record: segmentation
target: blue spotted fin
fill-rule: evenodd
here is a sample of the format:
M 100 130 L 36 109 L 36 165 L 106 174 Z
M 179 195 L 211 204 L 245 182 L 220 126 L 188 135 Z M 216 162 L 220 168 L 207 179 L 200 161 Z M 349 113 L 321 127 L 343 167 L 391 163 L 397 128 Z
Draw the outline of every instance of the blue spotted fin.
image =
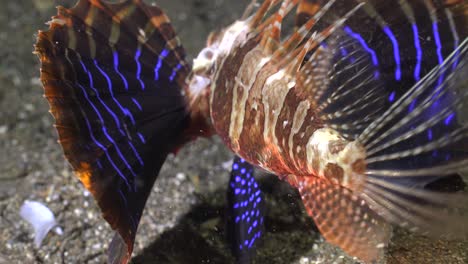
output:
M 263 195 L 254 177 L 254 170 L 253 166 L 238 156 L 235 156 L 232 167 L 228 190 L 228 221 L 227 225 L 228 231 L 228 238 L 231 242 L 232 251 L 237 260 L 237 263 L 241 263 L 245 264 L 250 263 L 255 255 L 255 251 L 264 230 L 264 216 L 265 204 Z
M 58 13 L 50 22 L 49 31 L 39 32 L 36 49 L 41 62 L 41 79 L 50 108 L 64 153 L 82 183 L 94 195 L 105 219 L 117 231 L 109 250 L 109 263 L 126 263 L 131 256 L 136 231 L 146 201 L 165 158 L 180 143 L 182 133 L 188 122 L 186 104 L 182 94 L 189 69 L 184 60 L 184 52 L 168 19 L 158 7 L 146 5 L 142 1 L 136 0 L 112 4 L 98 0 L 81 0 L 72 9 L 58 8 Z

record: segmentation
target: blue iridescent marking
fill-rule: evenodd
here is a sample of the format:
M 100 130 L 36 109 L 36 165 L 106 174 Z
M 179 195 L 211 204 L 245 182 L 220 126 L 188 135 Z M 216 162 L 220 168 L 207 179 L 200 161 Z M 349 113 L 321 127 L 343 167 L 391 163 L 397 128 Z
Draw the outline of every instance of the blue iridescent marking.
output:
M 395 36 L 391 30 L 388 26 L 386 26 L 382 29 L 385 33 L 390 39 L 392 43 L 394 54 L 394 58 L 396 66 L 395 73 L 395 79 L 399 81 L 400 79 L 401 81 L 401 64 L 399 52 L 399 48 L 397 40 Z
M 110 155 L 105 147 L 95 138 L 90 124 L 86 117 L 85 119 L 85 123 L 86 122 L 89 133 L 90 136 L 92 140 L 99 148 L 103 150 L 105 154 L 111 165 L 114 169 L 119 175 L 123 180 L 127 186 L 130 191 L 131 188 L 129 182 L 128 182 L 126 177 L 124 175 L 116 165 L 111 158 Z
M 442 50 L 442 46 L 439 33 L 438 26 L 437 22 L 433 22 L 432 27 L 433 25 L 434 40 L 435 40 L 437 56 L 438 58 L 438 63 L 441 64 L 443 63 L 443 58 L 441 50 Z
M 179 63 L 176 67 L 177 68 L 173 69 L 171 76 L 170 75 L 169 79 L 171 83 L 174 79 L 178 71 L 183 66 Z
M 145 138 L 144 137 L 141 133 L 138 132 L 137 134 L 141 141 L 141 142 L 145 144 L 146 142 Z
M 166 49 L 163 49 L 158 57 L 158 60 L 156 66 L 154 70 L 154 80 L 156 80 L 156 82 L 159 78 L 159 71 L 162 65 L 162 62 L 166 57 L 169 53 L 170 52 Z
M 446 126 L 448 126 L 455 116 L 455 115 L 456 114 L 452 113 L 448 116 L 447 117 L 444 122 Z
M 409 107 L 408 111 L 411 112 L 413 111 L 416 105 L 417 99 L 414 99 L 411 103 Z
M 113 139 L 107 132 L 104 121 L 98 110 L 89 98 L 87 93 L 84 87 L 79 84 L 78 85 L 83 92 L 85 98 L 91 106 L 96 113 L 98 117 L 103 125 L 102 127 L 102 131 L 107 139 L 113 144 L 119 156 L 133 175 L 136 176 L 131 167 L 121 153 L 120 150 Z M 113 164 L 113 161 L 109 161 Z M 109 158 L 111 157 L 107 154 Z M 94 137 L 93 134 L 92 137 Z
M 378 64 L 378 59 L 376 54 L 374 50 L 370 48 L 360 34 L 353 32 L 350 27 L 346 26 L 347 27 L 344 27 L 345 32 L 358 41 L 361 45 L 371 56 L 372 61 L 374 66 L 377 66 Z M 346 52 L 346 54 L 348 53 L 344 50 L 340 51 L 343 52 L 341 53 Z
M 261 191 L 252 188 L 255 179 L 253 173 L 253 167 L 238 157 L 236 157 L 232 165 L 231 176 L 229 186 L 230 208 L 233 218 L 235 226 L 236 237 L 239 238 L 237 247 L 241 250 L 246 250 L 254 245 L 256 239 L 260 237 L 258 230 L 263 227 L 260 211 L 263 207 L 263 203 L 258 203 L 261 196 Z
M 95 93 L 97 97 L 100 102 L 111 116 L 112 116 L 118 128 L 120 133 L 123 135 L 125 135 L 125 134 L 122 129 L 121 126 L 120 122 L 116 115 L 105 103 L 100 97 L 99 93 L 94 87 L 93 79 L 91 74 L 84 64 L 80 59 L 79 61 L 84 71 L 87 73 L 89 81 L 89 86 Z M 97 111 L 98 113 L 100 112 L 98 111 Z
M 131 98 L 133 102 L 139 109 L 141 112 L 143 110 L 142 107 L 136 99 L 132 97 L 133 98 Z
M 256 227 L 258 225 L 258 221 L 256 219 L 253 223 L 253 227 Z
M 436 46 L 436 51 L 439 65 L 443 65 L 442 46 L 437 22 L 433 22 L 432 27 L 433 25 L 433 30 L 434 38 Z M 444 78 L 444 76 L 445 75 L 441 74 L 438 79 L 438 85 L 442 85 L 441 84 Z
M 254 236 L 250 242 L 249 244 L 249 248 L 250 248 L 254 245 L 253 244 L 255 241 L 257 237 L 258 236 Z
M 97 164 L 99 169 L 103 169 L 103 167 L 100 161 L 98 159 Z
M 432 131 L 430 128 L 427 132 L 427 134 L 428 140 L 432 141 L 433 137 Z
M 145 91 L 145 86 L 144 82 L 140 79 L 141 71 L 141 66 L 139 60 L 140 55 L 141 57 L 141 50 L 139 49 L 137 49 L 135 55 L 134 60 L 135 58 L 136 66 L 137 66 L 136 75 L 137 80 L 139 81 L 143 91 L 144 89 Z
M 420 74 L 422 58 L 422 51 L 419 39 L 418 27 L 417 26 L 414 22 L 412 25 L 414 43 L 416 50 L 416 58 L 417 60 L 416 65 L 414 71 L 414 77 L 416 81 L 419 81 L 420 79 Z
M 144 163 L 141 157 L 134 146 L 131 141 L 127 141 L 130 147 L 134 153 L 134 154 L 137 158 L 140 164 L 141 165 L 142 165 L 143 167 Z
M 129 170 L 134 177 L 136 177 L 136 175 L 132 168 L 128 163 L 124 156 L 120 150 L 120 149 L 112 137 L 108 134 L 107 129 L 106 127 L 102 127 L 102 130 L 107 139 L 113 144 L 118 155 L 124 163 L 125 165 Z
M 113 53 L 114 65 L 114 69 L 118 74 L 121 78 L 124 84 L 125 89 L 128 91 L 128 83 L 126 79 L 123 75 L 118 69 L 119 63 L 118 53 L 115 50 Z
M 388 102 L 393 102 L 395 99 L 395 94 L 396 94 L 394 90 L 389 96 L 388 100 L 390 101 Z
M 450 153 L 448 153 L 445 155 L 445 159 L 446 161 L 450 160 L 451 156 Z
M 128 202 L 123 193 L 122 192 L 122 191 L 119 187 L 118 191 L 120 195 L 120 198 L 121 196 L 123 203 L 124 201 L 124 205 L 127 209 L 128 208 L 127 205 L 128 207 Z
M 348 51 L 343 47 L 340 47 L 340 52 L 343 57 L 346 57 L 348 55 Z
M 110 95 L 112 99 L 120 109 L 125 116 L 129 117 L 133 125 L 137 124 L 133 116 L 130 111 L 122 106 L 114 96 L 113 90 L 112 87 L 112 83 L 109 76 L 100 68 L 97 61 L 95 60 L 94 59 L 94 64 L 95 66 L 98 70 L 105 78 L 107 82 Z

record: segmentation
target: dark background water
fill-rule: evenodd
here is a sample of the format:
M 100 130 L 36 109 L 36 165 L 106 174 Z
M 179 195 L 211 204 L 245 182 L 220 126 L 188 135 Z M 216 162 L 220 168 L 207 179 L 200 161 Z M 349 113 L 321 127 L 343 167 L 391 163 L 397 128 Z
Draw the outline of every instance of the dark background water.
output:
M 53 118 L 47 113 L 48 107 L 40 84 L 38 59 L 32 53 L 37 29 L 47 29 L 45 23 L 55 13 L 54 6 L 61 4 L 70 7 L 75 1 L 31 0 L 1 0 L 0 8 L 0 263 L 102 263 L 105 259 L 105 251 L 113 233 L 102 218 L 92 198 L 73 175 L 62 154 L 55 132 L 52 128 Z M 170 157 L 163 168 L 148 202 L 138 233 L 135 246 L 134 263 L 231 263 L 232 259 L 224 239 L 224 219 L 225 187 L 228 177 L 231 153 L 221 145 L 218 138 L 207 140 L 200 140 L 187 146 L 175 157 Z M 341 251 L 325 242 L 317 232 L 312 222 L 305 214 L 296 192 L 274 178 L 266 175 L 260 179 L 268 201 L 267 232 L 256 263 L 351 263 L 355 262 Z M 229 24 L 239 17 L 249 1 L 209 0 L 162 0 L 157 2 L 169 15 L 191 59 L 204 45 L 205 39 L 209 32 Z M 396 230 L 387 259 L 387 263 L 468 263 L 468 242 L 434 241 Z M 19 218 L 19 208 L 25 199 L 41 201 L 51 208 L 65 233 L 61 236 L 50 233 L 40 249 L 34 249 L 32 228 Z

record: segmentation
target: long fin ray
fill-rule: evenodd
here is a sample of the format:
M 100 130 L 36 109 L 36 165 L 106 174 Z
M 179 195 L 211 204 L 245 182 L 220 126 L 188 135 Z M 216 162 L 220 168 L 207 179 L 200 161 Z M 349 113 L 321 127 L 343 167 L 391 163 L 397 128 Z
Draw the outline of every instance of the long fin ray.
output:
M 365 199 L 372 205 L 372 209 L 379 213 L 386 219 L 395 224 L 400 225 L 425 234 L 437 237 L 456 238 L 466 238 L 468 235 L 468 226 L 466 226 L 468 219 L 468 195 L 465 193 L 445 193 L 432 191 L 421 188 L 410 188 L 394 183 L 384 177 L 368 176 L 366 186 L 363 192 L 366 194 Z
M 446 175 L 458 172 L 467 162 L 468 154 L 465 147 L 468 142 L 468 124 L 464 121 L 461 109 L 465 107 L 468 94 L 463 87 L 463 79 L 467 69 L 468 40 L 465 40 L 440 67 L 434 69 L 427 77 L 417 84 L 379 119 L 374 122 L 358 139 L 365 146 L 369 153 L 367 158 L 369 173 L 377 175 L 391 175 L 393 170 L 395 176 L 434 175 Z M 444 76 L 444 81 L 440 81 L 439 76 Z M 403 162 L 410 159 L 411 163 Z M 457 64 L 454 71 L 453 64 Z M 407 114 L 409 106 L 411 111 Z M 398 166 L 394 163 L 398 160 Z

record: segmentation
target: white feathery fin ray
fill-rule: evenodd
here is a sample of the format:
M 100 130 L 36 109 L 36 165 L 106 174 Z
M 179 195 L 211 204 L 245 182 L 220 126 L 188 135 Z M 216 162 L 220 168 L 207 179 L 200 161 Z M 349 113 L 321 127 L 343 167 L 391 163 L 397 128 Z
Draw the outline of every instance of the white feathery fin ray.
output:
M 394 224 L 407 228 L 413 231 L 439 238 L 441 237 L 449 239 L 468 239 L 468 195 L 462 191 L 458 193 L 446 193 L 427 190 L 423 188 L 413 188 L 400 184 L 391 177 L 382 177 L 369 175 L 366 180 L 366 184 L 361 196 L 372 208 L 375 211 L 386 220 Z
M 368 174 L 384 176 L 436 176 L 457 173 L 468 166 L 468 123 L 463 109 L 467 108 L 468 94 L 466 83 L 466 77 L 468 66 L 468 38 L 445 61 L 441 66 L 437 67 L 417 83 L 379 118 L 368 127 L 357 139 L 366 149 L 367 153 Z M 445 76 L 442 82 L 440 76 Z
M 462 109 L 466 109 L 468 96 L 466 77 L 468 70 L 468 40 L 466 40 L 442 64 L 431 71 L 427 76 L 417 83 L 378 119 L 365 130 L 357 140 L 362 142 L 368 153 L 366 179 L 360 196 L 381 216 L 387 221 L 426 235 L 451 239 L 468 238 L 468 193 L 464 191 L 447 193 L 426 189 L 425 184 L 442 177 L 457 173 L 468 166 L 468 123 Z M 440 81 L 439 76 L 444 76 L 444 80 Z
M 372 58 L 355 39 L 350 38 L 340 29 L 333 33 L 327 40 L 325 44 L 318 47 L 300 69 L 297 76 L 298 82 L 296 89 L 300 97 L 308 98 L 314 105 L 326 125 L 340 132 L 343 136 L 354 139 L 382 112 L 387 96 L 383 83 L 377 76 L 378 70 L 372 62 Z

